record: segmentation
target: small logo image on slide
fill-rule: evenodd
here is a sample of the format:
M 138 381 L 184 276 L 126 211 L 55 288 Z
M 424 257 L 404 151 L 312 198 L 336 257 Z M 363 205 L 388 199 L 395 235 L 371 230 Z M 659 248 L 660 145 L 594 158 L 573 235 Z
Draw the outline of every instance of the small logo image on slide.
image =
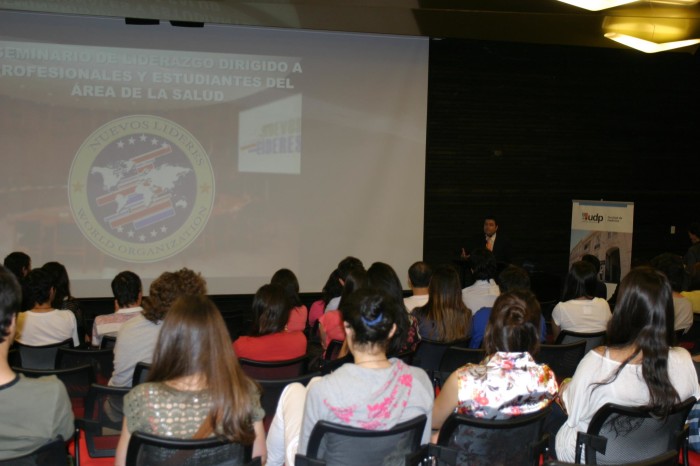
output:
M 203 147 L 190 132 L 175 122 L 157 116 L 135 115 L 112 120 L 89 135 L 78 150 L 71 167 L 68 185 L 70 206 L 77 225 L 86 238 L 101 251 L 115 258 L 130 262 L 154 262 L 177 254 L 187 248 L 203 230 L 211 214 L 214 197 L 214 175 L 209 159 Z

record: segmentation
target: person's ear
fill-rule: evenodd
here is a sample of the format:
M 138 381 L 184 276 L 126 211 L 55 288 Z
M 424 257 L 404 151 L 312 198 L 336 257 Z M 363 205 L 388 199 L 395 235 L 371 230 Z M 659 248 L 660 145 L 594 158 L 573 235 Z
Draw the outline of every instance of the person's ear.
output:
M 397 330 L 397 325 L 394 323 L 392 326 L 391 330 L 390 330 L 388 338 L 390 339 L 393 337 Z

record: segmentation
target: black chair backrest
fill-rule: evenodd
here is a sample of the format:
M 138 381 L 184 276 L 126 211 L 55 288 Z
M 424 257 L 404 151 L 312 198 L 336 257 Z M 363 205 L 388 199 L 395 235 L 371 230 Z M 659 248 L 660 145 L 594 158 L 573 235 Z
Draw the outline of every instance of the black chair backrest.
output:
M 140 384 L 146 382 L 151 367 L 151 363 L 142 362 L 138 362 L 135 366 L 133 375 L 132 380 L 132 388 Z
M 441 387 L 453 372 L 466 364 L 470 363 L 479 364 L 486 356 L 485 351 L 481 349 L 464 348 L 455 346 L 452 346 L 447 348 L 440 362 L 439 369 L 434 371 L 432 377 L 434 386 L 437 388 Z
M 434 371 L 439 370 L 442 359 L 447 349 L 453 346 L 462 347 L 468 347 L 468 339 L 450 342 L 440 342 L 426 339 L 422 339 L 418 345 L 413 361 L 413 365 L 424 369 L 429 375 Z
M 572 377 L 579 363 L 586 353 L 587 342 L 583 339 L 572 343 L 554 345 L 544 344 L 540 345 L 540 349 L 534 358 L 537 363 L 546 364 L 553 370 L 558 380 L 562 380 L 569 377 Z
M 314 372 L 292 378 L 273 380 L 267 380 L 263 379 L 257 380 L 262 389 L 261 404 L 265 412 L 265 416 L 263 422 L 266 432 L 269 428 L 270 423 L 276 412 L 278 402 L 282 392 L 286 386 L 292 383 L 300 383 L 305 385 L 314 377 L 321 376 L 321 372 Z
M 132 433 L 127 452 L 126 461 L 126 466 L 159 466 L 198 465 L 196 466 L 223 465 L 229 466 L 260 464 L 260 459 L 258 458 L 251 462 L 246 462 L 246 448 L 242 445 L 228 442 L 215 438 L 188 440 L 165 438 L 143 433 L 138 431 Z
M 540 456 L 545 451 L 548 437 L 543 431 L 543 424 L 551 409 L 548 407 L 535 413 L 499 420 L 483 419 L 456 414 L 451 414 L 441 428 L 438 439 L 439 445 L 459 450 L 457 463 L 473 466 L 485 465 L 538 465 Z
M 57 352 L 56 365 L 57 368 L 65 368 L 76 367 L 88 364 L 92 365 L 97 378 L 97 382 L 106 385 L 113 372 L 114 368 L 113 362 L 114 358 L 113 349 L 87 349 L 59 347 Z
M 679 454 L 676 450 L 672 450 L 665 453 L 646 460 L 638 461 L 639 462 L 626 463 L 625 466 L 678 466 L 678 458 Z M 546 461 L 543 466 L 573 466 L 577 463 L 572 463 L 556 461 Z
M 119 440 L 123 417 L 123 398 L 131 389 L 127 387 L 111 387 L 103 385 L 92 384 L 87 394 L 84 419 L 76 420 L 76 427 L 80 430 L 87 448 L 88 455 L 92 458 L 113 457 Z M 76 448 L 76 464 L 80 464 L 80 448 Z M 78 439 L 76 434 L 76 444 L 78 444 Z
M 17 372 L 23 374 L 27 377 L 36 378 L 52 375 L 55 375 L 65 386 L 72 404 L 73 412 L 76 417 L 82 417 L 84 412 L 85 405 L 90 386 L 95 382 L 95 374 L 92 366 L 90 364 L 77 367 L 63 369 L 43 370 L 39 370 L 20 368 L 13 368 Z
M 112 348 L 113 349 L 116 345 L 116 336 L 106 335 L 104 335 L 101 340 L 100 345 L 100 349 L 108 349 Z
M 300 357 L 288 360 L 280 361 L 256 361 L 243 358 L 239 358 L 239 362 L 244 372 L 250 377 L 257 380 L 272 380 L 296 377 L 305 374 L 308 368 L 309 357 L 305 355 Z
M 398 424 L 389 430 L 383 431 L 361 429 L 323 421 L 317 422 L 310 435 L 306 455 L 299 455 L 310 458 L 324 460 L 328 465 L 347 466 L 361 465 L 365 466 L 382 465 L 403 465 L 407 455 L 416 451 L 420 448 L 422 437 L 427 419 L 424 414 L 413 419 Z
M 629 407 L 608 403 L 602 406 L 593 417 L 586 433 L 579 432 L 577 436 L 576 462 L 580 462 L 584 450 L 586 464 L 621 464 L 648 459 L 674 449 L 679 452 L 687 435 L 684 428 L 686 418 L 696 400 L 692 397 L 675 406 L 666 418 L 654 417 L 648 408 Z
M 581 340 L 586 340 L 586 353 L 594 348 L 605 344 L 606 337 L 606 333 L 605 331 L 590 333 L 582 333 L 562 330 L 559 334 L 554 344 L 563 344 L 572 343 Z
M 334 340 L 336 339 L 330 341 L 323 355 L 323 359 L 327 361 L 337 359 L 342 348 L 344 342 L 340 340 Z
M 347 363 L 354 363 L 354 358 L 351 352 L 342 357 L 332 360 L 326 361 L 322 361 L 321 364 L 320 371 L 322 375 L 326 375 L 332 373 L 343 365 Z
M 56 369 L 56 360 L 58 348 L 62 346 L 73 348 L 73 339 L 67 339 L 67 340 L 49 345 L 35 346 L 27 345 L 17 342 L 13 343 L 20 353 L 21 367 L 28 369 Z
M 0 460 L 0 466 L 66 466 L 68 463 L 68 453 L 65 441 L 60 435 L 57 438 L 45 444 L 33 452 L 23 456 L 4 460 Z

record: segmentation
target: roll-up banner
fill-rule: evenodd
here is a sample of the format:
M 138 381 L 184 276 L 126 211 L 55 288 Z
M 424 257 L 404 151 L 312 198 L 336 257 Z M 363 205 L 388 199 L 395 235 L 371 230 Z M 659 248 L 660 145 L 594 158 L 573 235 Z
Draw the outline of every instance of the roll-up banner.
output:
M 569 267 L 585 255 L 589 254 L 598 258 L 601 264 L 598 277 L 606 283 L 609 297 L 620 280 L 630 271 L 632 247 L 634 203 L 627 202 L 572 200 L 572 217 Z

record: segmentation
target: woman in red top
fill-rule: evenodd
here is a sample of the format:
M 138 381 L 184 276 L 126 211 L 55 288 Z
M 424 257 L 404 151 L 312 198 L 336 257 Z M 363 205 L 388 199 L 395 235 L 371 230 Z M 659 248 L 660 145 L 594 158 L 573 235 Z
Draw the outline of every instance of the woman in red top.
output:
M 301 301 L 299 294 L 299 284 L 296 276 L 290 269 L 280 269 L 271 277 L 271 284 L 275 284 L 281 286 L 284 290 L 288 301 L 289 313 L 289 318 L 287 322 L 287 331 L 303 331 L 306 326 L 308 313 L 308 309 Z
M 289 317 L 290 308 L 283 288 L 278 285 L 271 284 L 262 286 L 255 295 L 252 308 L 255 323 L 251 336 L 243 336 L 237 339 L 233 344 L 234 351 L 239 358 L 261 361 L 280 361 L 292 359 L 305 355 L 307 343 L 306 338 L 302 331 L 288 331 L 286 327 Z

